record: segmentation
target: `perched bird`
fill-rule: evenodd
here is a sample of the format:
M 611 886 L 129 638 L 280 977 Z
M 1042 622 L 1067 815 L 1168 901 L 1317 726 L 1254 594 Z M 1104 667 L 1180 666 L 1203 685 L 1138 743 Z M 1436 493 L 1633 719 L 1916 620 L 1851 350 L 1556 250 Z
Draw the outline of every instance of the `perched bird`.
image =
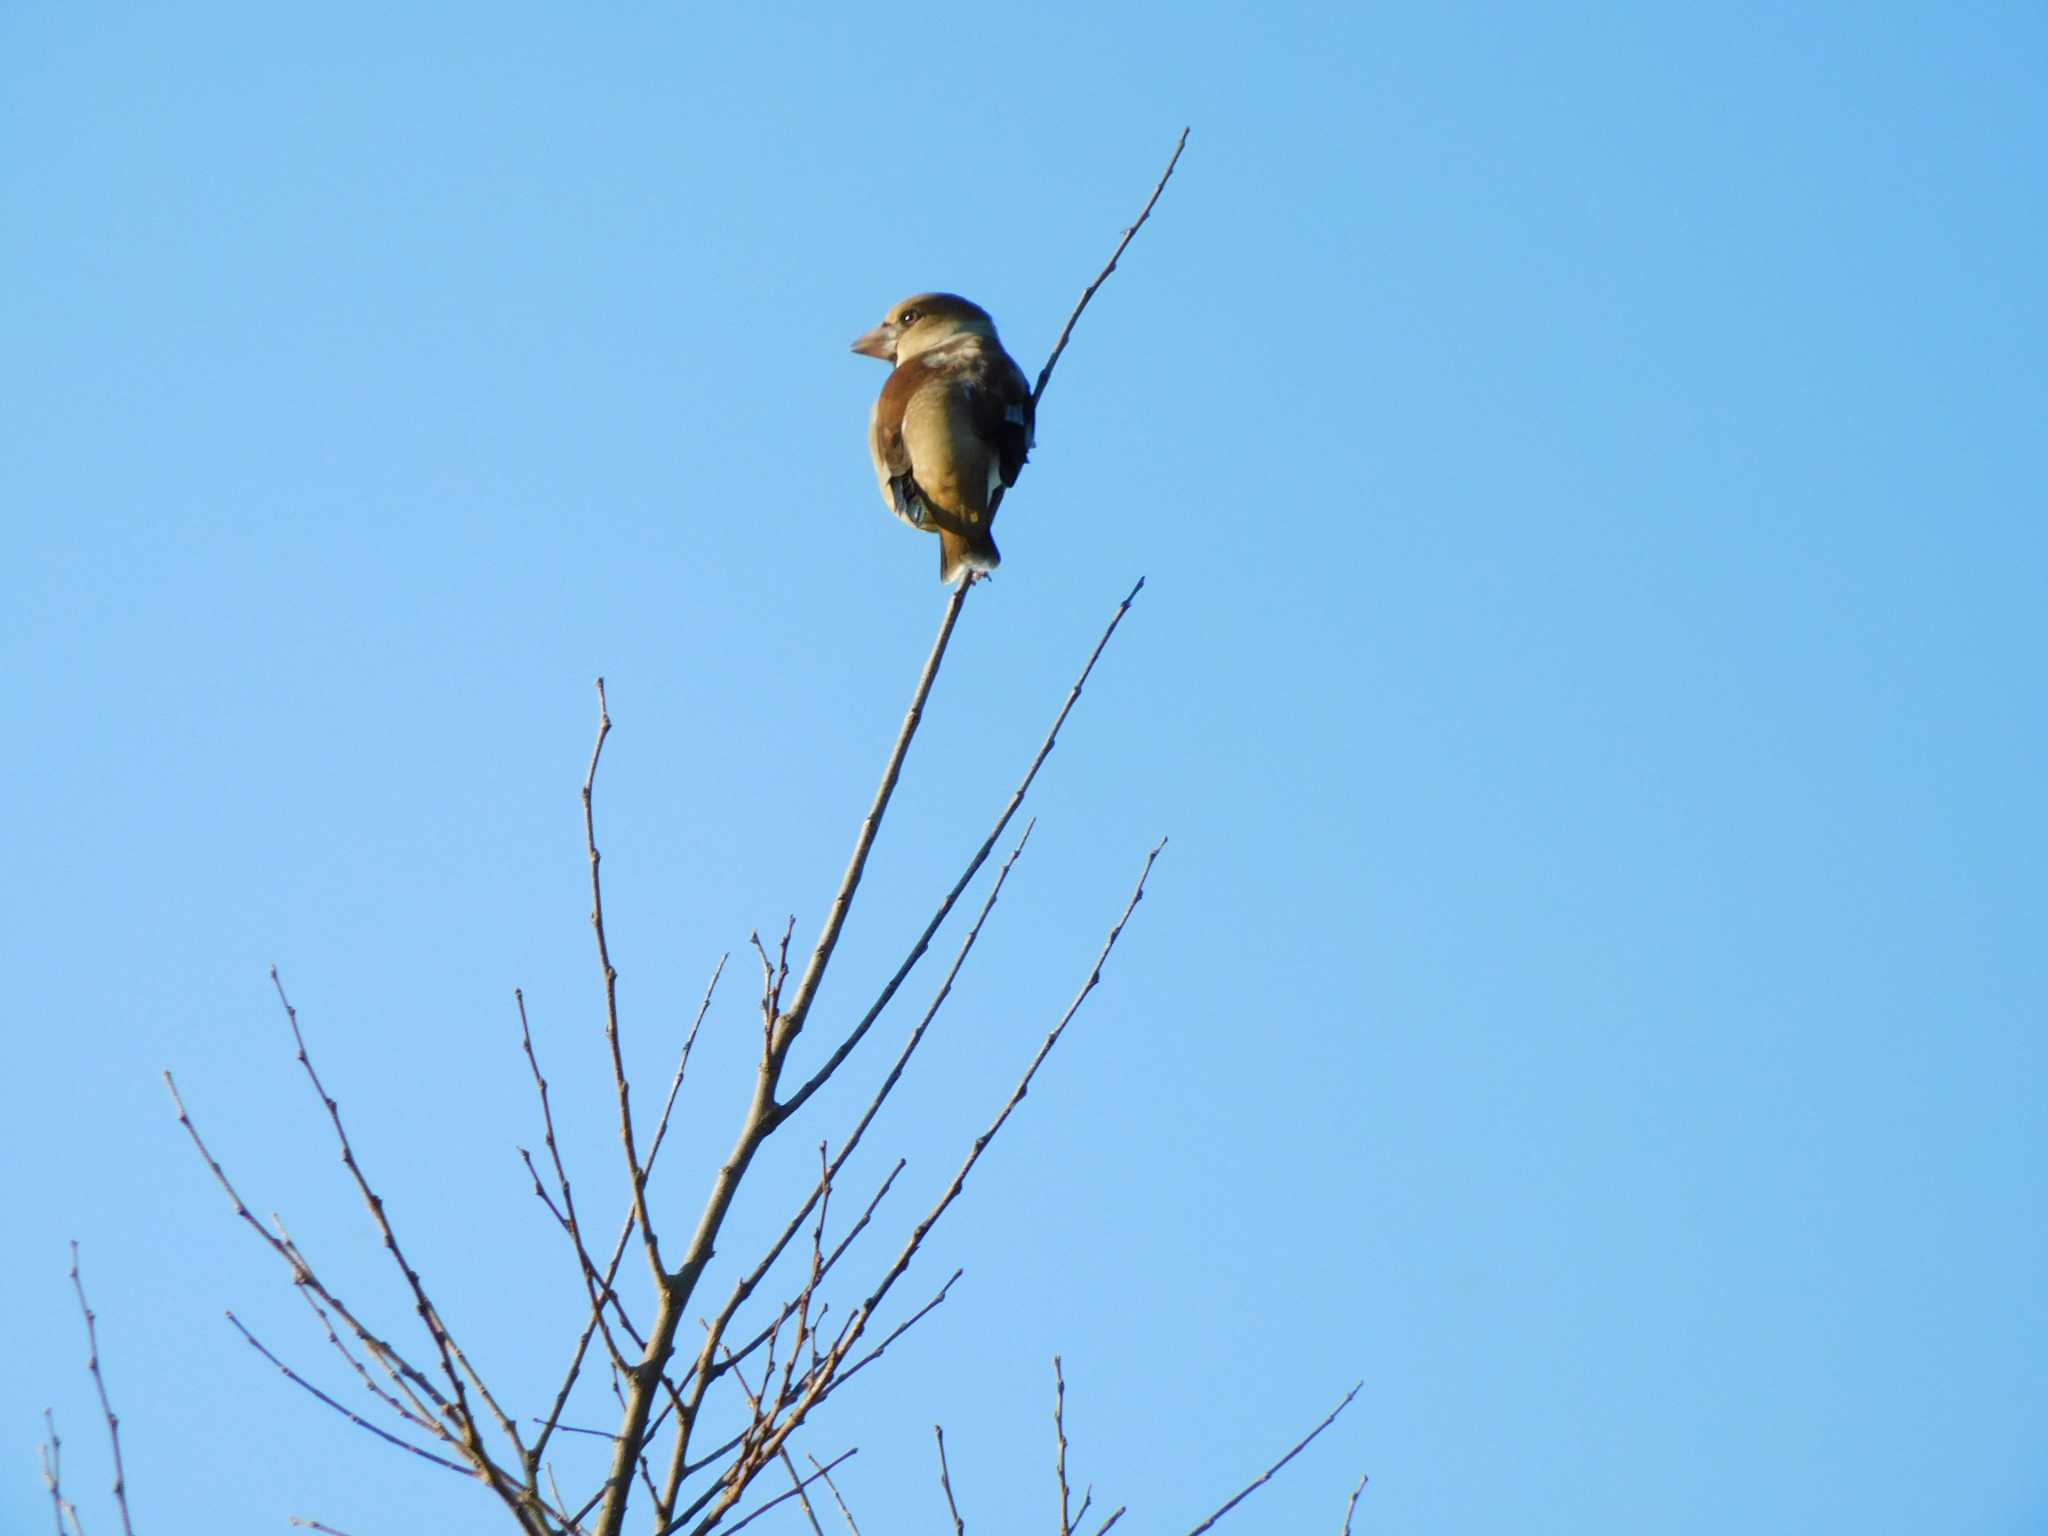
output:
M 948 584 L 997 568 L 1001 558 L 991 535 L 992 503 L 1000 488 L 1014 484 L 1033 442 L 1034 405 L 1025 376 L 1003 348 L 988 312 L 957 295 L 927 292 L 896 304 L 882 323 L 854 341 L 852 350 L 894 365 L 871 414 L 870 445 L 882 497 L 893 513 L 914 527 L 938 533 L 941 549 L 941 580 Z

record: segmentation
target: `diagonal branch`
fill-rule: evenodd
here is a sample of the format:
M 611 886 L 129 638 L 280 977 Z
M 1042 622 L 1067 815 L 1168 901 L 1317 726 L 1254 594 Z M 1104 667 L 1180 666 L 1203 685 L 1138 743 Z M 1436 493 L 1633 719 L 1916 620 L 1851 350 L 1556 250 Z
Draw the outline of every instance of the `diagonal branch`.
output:
M 359 1427 L 400 1449 L 466 1477 L 474 1476 L 473 1470 L 420 1447 L 371 1423 L 310 1382 L 281 1360 L 255 1337 L 233 1312 L 229 1311 L 225 1316 L 248 1344 L 290 1381 Z
M 886 1099 L 893 1090 L 943 1004 L 992 911 L 1035 823 L 1030 823 L 1000 870 L 972 926 L 964 937 L 953 962 L 934 997 L 828 1169 L 752 1271 L 743 1278 L 714 1329 L 715 1338 L 722 1339 L 725 1325 L 785 1250 L 829 1182 L 852 1155 Z M 866 1214 L 833 1254 L 831 1263 L 866 1223 Z M 760 1342 L 758 1338 L 736 1353 L 742 1359 Z M 709 1341 L 699 1369 L 711 1360 Z
M 772 1046 L 782 1056 L 802 1028 L 837 943 L 864 872 L 865 864 L 898 780 L 903 763 L 922 718 L 923 710 L 965 600 L 969 583 L 956 590 L 947 604 L 936 638 L 868 812 L 862 823 L 851 857 L 811 957 L 799 981 L 796 995 L 777 1022 Z
M 466 1376 L 517 1452 L 524 1449 L 515 1424 L 496 1402 L 427 1295 L 420 1275 L 404 1254 L 381 1197 L 370 1184 L 357 1159 L 339 1112 L 338 1101 L 327 1092 L 310 1056 L 297 1016 L 274 965 L 269 974 L 292 1031 L 298 1060 L 327 1113 L 339 1143 L 342 1160 L 372 1216 L 384 1244 L 412 1292 L 416 1310 L 440 1357 L 443 1373 L 450 1385 L 466 1439 L 473 1454 L 484 1453 L 463 1381 Z
M 1096 292 L 1117 268 L 1118 261 L 1151 214 L 1175 168 L 1187 141 L 1189 129 L 1183 128 L 1166 168 L 1135 222 L 1126 229 L 1107 263 L 1084 291 L 1062 330 L 1035 384 L 1032 397 L 1034 405 L 1042 398 L 1054 367 L 1068 343 L 1076 323 Z
M 1268 1481 L 1335 1421 L 1356 1397 L 1362 1386 L 1362 1382 L 1354 1385 L 1335 1408 L 1312 1430 L 1254 1480 L 1189 1532 L 1189 1536 L 1201 1536 L 1254 1491 Z
M 1029 792 L 1038 773 L 1057 742 L 1058 735 L 1120 623 L 1145 583 L 1141 577 L 1120 603 L 1062 705 L 1038 751 L 986 838 L 938 907 L 910 951 L 868 1011 L 810 1079 L 784 1103 L 781 1113 L 786 1118 L 808 1100 L 831 1076 L 869 1030 L 923 955 L 968 884 L 986 861 Z
M 693 1536 L 706 1536 L 743 1494 L 752 1476 L 782 1445 L 808 1415 L 843 1379 L 885 1349 L 892 1340 L 944 1298 L 945 1290 L 888 1336 L 860 1362 L 842 1373 L 841 1366 L 890 1291 L 911 1265 L 927 1236 L 961 1192 L 970 1173 L 1029 1091 L 1031 1083 L 1100 979 L 1103 969 L 1143 895 L 1149 874 L 1165 843 L 1164 839 L 1148 853 L 1134 890 L 1109 933 L 1084 983 L 1043 1042 L 988 1129 L 978 1136 L 945 1192 L 913 1231 L 887 1271 L 854 1313 L 833 1347 L 807 1375 L 805 1390 L 776 1426 L 691 1512 L 716 1495 L 704 1517 L 692 1528 Z M 663 1529 L 674 1529 L 679 1519 Z

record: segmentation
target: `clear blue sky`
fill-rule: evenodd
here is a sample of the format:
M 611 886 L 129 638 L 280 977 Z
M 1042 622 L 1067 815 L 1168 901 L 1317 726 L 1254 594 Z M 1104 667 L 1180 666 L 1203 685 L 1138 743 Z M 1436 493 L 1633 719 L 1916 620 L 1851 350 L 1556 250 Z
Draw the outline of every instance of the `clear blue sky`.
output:
M 511 1151 L 538 1142 L 510 995 L 524 986 L 591 1203 L 616 1199 L 576 798 L 604 673 L 617 723 L 599 793 L 617 965 L 645 1097 L 719 954 L 790 913 L 813 934 L 943 602 L 931 543 L 885 515 L 862 437 L 882 369 L 846 349 L 894 298 L 935 286 L 978 298 L 1031 371 L 1189 124 L 1183 168 L 1062 362 L 1001 531 L 1006 567 L 969 605 L 825 1010 L 855 1006 L 985 829 L 1118 596 L 1149 582 L 1041 782 L 1038 834 L 881 1151 L 910 1155 L 897 1220 L 922 1210 L 1077 982 L 1153 840 L 1173 839 L 1104 985 L 913 1279 L 969 1272 L 895 1366 L 808 1444 L 862 1447 L 844 1482 L 870 1533 L 941 1528 L 928 1426 L 945 1421 L 970 1530 L 1050 1530 L 1049 1355 L 1066 1355 L 1075 1467 L 1141 1531 L 1182 1532 L 1363 1378 L 1358 1403 L 1234 1528 L 1332 1532 L 1361 1469 L 1360 1532 L 2031 1532 L 2048 1528 L 2048 996 L 2043 423 L 2048 420 L 2048 21 L 2038 6 L 384 6 L 16 4 L 0 15 L 0 754 L 8 1363 L 0 1396 L 0 1530 L 48 1528 L 31 1452 L 55 1403 L 75 1493 L 111 1523 L 64 1242 L 82 1240 L 143 1528 L 273 1533 L 298 1512 L 357 1535 L 497 1528 L 480 1492 L 386 1451 L 269 1373 L 220 1320 L 228 1305 L 328 1382 L 326 1344 L 180 1140 L 157 1074 L 168 1065 L 257 1207 L 279 1210 L 348 1289 L 404 1317 L 294 1069 L 264 968 L 279 964 L 374 1173 L 474 1347 L 530 1402 L 547 1389 L 575 1282 Z M 730 1135 L 756 1023 L 736 960 L 673 1163 L 675 1225 Z M 790 1171 L 845 1120 L 836 1102 L 792 1139 Z

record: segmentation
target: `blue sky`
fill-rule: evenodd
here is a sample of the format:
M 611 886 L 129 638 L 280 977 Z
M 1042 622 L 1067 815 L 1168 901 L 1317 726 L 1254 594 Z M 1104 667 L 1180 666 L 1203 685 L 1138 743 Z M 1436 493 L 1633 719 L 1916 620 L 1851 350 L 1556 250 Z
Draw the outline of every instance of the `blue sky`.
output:
M 2048 1228 L 2043 1219 L 2048 572 L 2039 447 L 2048 409 L 2047 20 L 2031 5 L 1150 7 L 180 7 L 13 4 L 0 17 L 0 787 L 12 807 L 0 891 L 9 1066 L 0 1099 L 8 1204 L 0 1529 L 42 1529 L 39 1410 L 57 1406 L 72 1492 L 110 1523 L 64 1243 L 82 1240 L 139 1521 L 153 1531 L 274 1532 L 295 1512 L 352 1533 L 496 1528 L 475 1489 L 386 1451 L 268 1372 L 220 1320 L 231 1306 L 297 1365 L 322 1371 L 325 1342 L 181 1141 L 157 1074 L 168 1065 L 228 1166 L 339 1278 L 404 1318 L 295 1069 L 265 970 L 277 964 L 402 1230 L 480 1354 L 532 1401 L 549 1389 L 576 1284 L 511 1149 L 538 1141 L 511 1000 L 524 987 L 587 1202 L 617 1199 L 577 799 L 604 674 L 615 720 L 598 802 L 630 1053 L 651 1095 L 717 957 L 789 915 L 814 934 L 943 604 L 931 543 L 886 516 L 863 445 L 881 369 L 846 346 L 905 293 L 944 286 L 982 301 L 1031 372 L 1189 124 L 1182 169 L 1062 360 L 1000 530 L 1005 569 L 967 608 L 823 1011 L 859 1007 L 992 820 L 1116 601 L 1148 580 L 1036 790 L 1034 840 L 875 1157 L 909 1156 L 897 1222 L 921 1213 L 1077 984 L 1154 840 L 1173 839 L 1101 988 L 912 1278 L 966 1280 L 808 1448 L 862 1447 L 842 1481 L 865 1530 L 941 1528 L 928 1426 L 944 1421 L 962 1510 L 978 1533 L 1051 1527 L 1050 1355 L 1065 1355 L 1073 1465 L 1139 1530 L 1185 1531 L 1363 1379 L 1354 1408 L 1236 1520 L 1236 1530 L 1334 1530 L 1360 1470 L 1359 1531 L 2039 1531 L 2048 1517 Z M 732 1136 L 756 1024 L 739 956 L 711 1016 L 673 1156 L 675 1225 Z M 852 1108 L 835 1097 L 761 1176 L 791 1180 Z M 730 1252 L 786 1209 L 765 1187 Z

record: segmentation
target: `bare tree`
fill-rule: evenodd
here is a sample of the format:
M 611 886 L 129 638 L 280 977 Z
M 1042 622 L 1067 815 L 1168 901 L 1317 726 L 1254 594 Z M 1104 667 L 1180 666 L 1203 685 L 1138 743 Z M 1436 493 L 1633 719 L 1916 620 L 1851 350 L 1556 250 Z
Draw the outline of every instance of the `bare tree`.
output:
M 290 1380 L 363 1430 L 419 1459 L 481 1483 L 527 1536 L 619 1536 L 631 1511 L 656 1536 L 734 1531 L 792 1500 L 821 1532 L 813 1491 L 828 1491 L 846 1525 L 859 1531 L 830 1474 L 854 1449 L 799 1467 L 792 1441 L 845 1385 L 945 1300 L 960 1271 L 901 1295 L 930 1237 L 1095 988 L 1143 894 L 1164 840 L 1142 855 L 1133 885 L 1072 996 L 933 1204 L 870 1263 L 877 1214 L 904 1165 L 899 1159 L 873 1187 L 844 1192 L 849 1165 L 950 996 L 1032 834 L 1030 821 L 1015 835 L 929 999 L 837 1141 L 819 1141 L 815 1176 L 796 1190 L 764 1189 L 747 1179 L 770 1138 L 790 1131 L 820 1091 L 855 1069 L 856 1052 L 905 985 L 978 875 L 1007 841 L 1043 765 L 1140 590 L 1140 579 L 1116 607 L 1006 804 L 874 999 L 805 1072 L 793 1065 L 972 583 L 953 591 L 819 933 L 799 970 L 791 964 L 794 919 L 772 943 L 749 937 L 758 969 L 758 1059 L 730 1152 L 712 1170 L 694 1223 L 673 1225 L 674 1201 L 656 1196 L 659 1162 L 698 1035 L 726 966 L 721 959 L 687 1032 L 658 1114 L 636 1113 L 607 924 L 595 791 L 612 723 L 602 678 L 597 681 L 598 725 L 581 797 L 605 1035 L 625 1177 L 625 1211 L 608 1243 L 579 1203 L 557 1138 L 554 1106 L 522 995 L 514 993 L 521 1037 L 543 1130 L 543 1155 L 521 1151 L 537 1197 L 560 1232 L 584 1294 L 582 1321 L 564 1332 L 566 1362 L 555 1390 L 537 1414 L 512 1405 L 487 1379 L 405 1248 L 384 1198 L 360 1162 L 339 1105 L 318 1071 L 298 1014 L 273 969 L 272 981 L 304 1075 L 325 1116 L 345 1169 L 399 1275 L 421 1332 L 411 1344 L 338 1294 L 278 1218 L 259 1219 L 208 1145 L 170 1073 L 165 1074 L 179 1122 L 241 1220 L 284 1265 L 332 1348 L 374 1404 L 375 1423 L 324 1391 L 228 1314 L 247 1342 Z M 725 1277 L 712 1264 L 741 1190 L 792 1203 L 787 1219 L 750 1264 Z M 1034 385 L 1040 400 L 1078 319 L 1156 206 L 1186 143 L 1185 130 L 1143 209 L 1075 306 Z M 551 1446 L 560 1434 L 603 1434 L 610 1446 L 601 1478 L 569 1495 L 558 1486 Z M 1070 1507 L 1062 1377 L 1055 1362 L 1060 1536 L 1080 1530 L 1093 1494 Z M 592 1431 L 565 1418 L 580 1389 L 601 1380 L 618 1414 L 611 1432 Z M 1322 1432 L 1358 1389 L 1331 1416 L 1196 1529 L 1205 1531 Z M 939 1434 L 940 1478 L 956 1533 L 964 1532 Z M 53 1424 L 45 1472 L 65 1531 Z M 630 1285 L 621 1273 L 634 1249 L 647 1277 Z M 763 1473 L 780 1470 L 789 1486 L 755 1491 Z M 1103 1536 L 1124 1513 L 1120 1507 L 1095 1528 Z

